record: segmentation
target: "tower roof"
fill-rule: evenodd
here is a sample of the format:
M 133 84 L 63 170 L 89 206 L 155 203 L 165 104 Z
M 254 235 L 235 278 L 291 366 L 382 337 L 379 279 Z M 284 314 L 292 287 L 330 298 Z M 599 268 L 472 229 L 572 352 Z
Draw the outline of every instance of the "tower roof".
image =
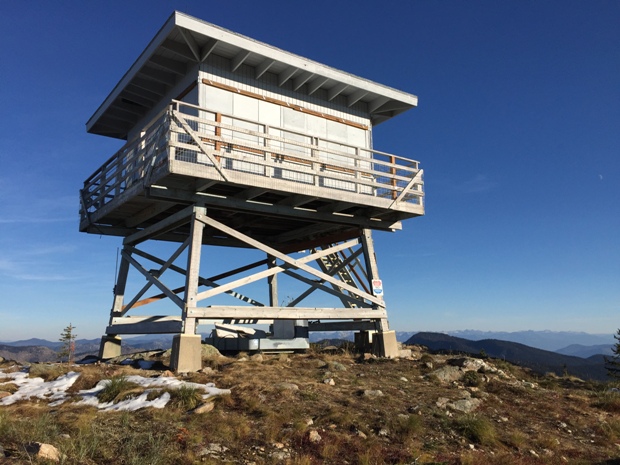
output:
M 248 65 L 254 68 L 255 76 L 258 80 L 267 72 L 277 74 L 280 87 L 291 80 L 293 89 L 311 95 L 321 89 L 325 90 L 328 101 L 340 96 L 345 97 L 348 107 L 360 102 L 366 103 L 372 120 L 375 125 L 407 110 L 417 105 L 417 97 L 412 95 L 336 69 L 266 44 L 179 12 L 175 11 L 124 75 L 87 123 L 87 132 L 125 139 L 135 124 L 163 99 L 166 94 L 193 66 L 204 61 L 212 54 L 230 59 L 232 72 L 237 71 L 241 65 Z

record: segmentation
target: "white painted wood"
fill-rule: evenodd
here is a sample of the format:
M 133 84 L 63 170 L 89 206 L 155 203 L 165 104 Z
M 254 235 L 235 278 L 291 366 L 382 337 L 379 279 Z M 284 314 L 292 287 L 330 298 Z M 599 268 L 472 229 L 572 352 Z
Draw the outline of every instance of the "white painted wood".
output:
M 199 307 L 190 309 L 189 314 L 193 317 L 200 319 L 243 318 L 274 319 L 315 320 L 376 319 L 386 318 L 387 314 L 384 308 L 375 309 L 327 308 L 303 307 L 243 307 L 221 306 L 212 306 L 210 307 Z

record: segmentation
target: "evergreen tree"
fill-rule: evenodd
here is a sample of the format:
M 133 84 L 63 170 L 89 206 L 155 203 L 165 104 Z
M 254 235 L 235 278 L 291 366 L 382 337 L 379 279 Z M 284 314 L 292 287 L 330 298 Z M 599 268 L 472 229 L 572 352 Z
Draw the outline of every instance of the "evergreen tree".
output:
M 77 336 L 74 331 L 76 328 L 70 323 L 63 331 L 59 340 L 62 344 L 58 353 L 58 356 L 60 357 L 61 363 L 65 358 L 69 364 L 73 362 L 75 350 L 75 340 Z
M 605 367 L 607 371 L 609 377 L 614 378 L 620 380 L 620 330 L 619 328 L 614 337 L 617 341 L 612 348 L 613 355 L 610 357 L 605 357 L 605 361 L 606 363 Z

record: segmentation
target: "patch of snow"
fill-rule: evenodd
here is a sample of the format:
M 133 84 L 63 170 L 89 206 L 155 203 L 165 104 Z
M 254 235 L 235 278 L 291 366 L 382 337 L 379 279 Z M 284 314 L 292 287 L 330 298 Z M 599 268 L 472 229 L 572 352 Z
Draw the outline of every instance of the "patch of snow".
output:
M 230 394 L 230 390 L 216 388 L 213 383 L 202 384 L 183 381 L 173 377 L 146 378 L 138 375 L 126 376 L 127 381 L 134 383 L 147 389 L 136 397 L 126 399 L 115 404 L 111 403 L 100 403 L 97 394 L 103 390 L 110 382 L 110 380 L 102 380 L 92 389 L 82 390 L 78 393 L 83 399 L 76 404 L 93 406 L 105 411 L 119 411 L 123 410 L 132 411 L 147 407 L 164 408 L 170 399 L 169 393 L 164 393 L 160 396 L 152 400 L 147 400 L 149 393 L 163 389 L 178 389 L 184 386 L 194 388 L 205 392 L 202 396 L 203 400 L 216 396 Z M 80 372 L 70 372 L 52 381 L 46 382 L 41 378 L 29 378 L 28 373 L 24 371 L 9 373 L 0 372 L 0 385 L 10 383 L 17 385 L 18 389 L 15 393 L 0 400 L 0 405 L 10 405 L 20 400 L 27 400 L 33 398 L 39 398 L 47 401 L 51 401 L 50 406 L 56 406 L 62 404 L 67 398 L 66 390 L 80 377 Z
M 81 374 L 77 372 L 70 372 L 61 376 L 55 380 L 46 382 L 41 378 L 29 378 L 27 372 L 17 372 L 13 373 L 0 373 L 0 379 L 5 378 L 13 379 L 10 381 L 20 388 L 14 393 L 0 400 L 0 405 L 10 405 L 21 400 L 28 400 L 32 398 L 37 398 L 49 401 L 52 401 L 51 406 L 59 405 L 65 401 L 67 397 L 66 391 L 77 379 Z

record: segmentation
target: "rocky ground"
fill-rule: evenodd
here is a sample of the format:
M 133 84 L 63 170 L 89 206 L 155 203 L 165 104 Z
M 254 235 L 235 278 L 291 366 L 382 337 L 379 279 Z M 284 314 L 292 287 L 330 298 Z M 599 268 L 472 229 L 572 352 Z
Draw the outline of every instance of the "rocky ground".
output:
M 428 353 L 423 347 L 406 347 L 400 359 L 388 360 L 335 348 L 315 349 L 305 354 L 289 354 L 222 357 L 212 350 L 204 353 L 204 368 L 200 373 L 174 374 L 166 370 L 169 355 L 164 351 L 136 354 L 131 362 L 71 366 L 32 364 L 29 377 L 42 377 L 41 382 L 67 379 L 67 372 L 80 372 L 71 385 L 65 388 L 63 403 L 50 402 L 51 397 L 22 399 L 8 405 L 1 404 L 21 391 L 19 384 L 8 374 L 25 368 L 4 360 L 0 367 L 0 446 L 0 462 L 9 464 L 56 461 L 69 464 L 164 464 L 168 463 L 317 464 L 620 464 L 620 394 L 615 385 L 580 381 L 572 377 L 538 376 L 503 361 Z M 103 400 L 104 386 L 138 376 L 154 383 L 130 383 Z M 144 407 L 134 411 L 115 410 L 110 406 L 138 405 L 137 398 L 165 408 Z M 99 403 L 84 405 L 85 392 L 99 397 Z M 205 396 L 206 390 L 217 388 L 218 395 Z M 186 383 L 166 388 L 173 380 Z

